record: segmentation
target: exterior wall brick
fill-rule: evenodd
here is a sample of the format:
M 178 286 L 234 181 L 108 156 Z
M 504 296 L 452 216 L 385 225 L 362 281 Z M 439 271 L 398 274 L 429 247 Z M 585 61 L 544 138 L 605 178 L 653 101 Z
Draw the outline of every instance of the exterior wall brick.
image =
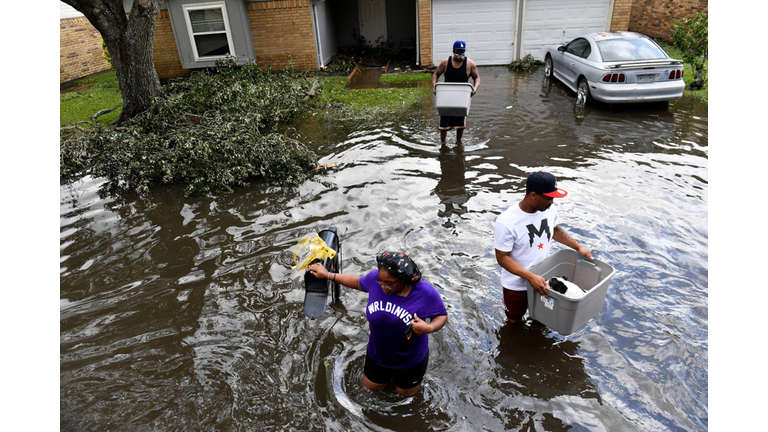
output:
M 627 31 L 629 24 L 632 10 L 633 2 L 638 0 L 614 0 L 614 4 L 610 28 L 610 31 Z
M 102 56 L 101 35 L 84 16 L 60 20 L 60 85 L 86 76 L 110 70 L 110 65 Z
M 419 64 L 423 66 L 432 66 L 432 7 L 431 0 L 418 0 L 418 17 L 419 45 Z
M 178 50 L 175 40 L 169 15 L 167 10 L 161 10 L 157 19 L 153 41 L 153 60 L 159 79 L 166 79 L 191 75 L 191 70 L 182 68 Z
M 639 32 L 654 38 L 658 38 L 670 41 L 670 33 L 673 27 L 672 21 L 682 22 L 682 19 L 695 17 L 696 13 L 708 14 L 708 0 L 675 0 L 674 2 L 655 0 L 634 0 L 631 10 L 631 18 L 629 24 L 629 30 Z
M 111 69 L 109 63 L 101 57 L 103 50 L 101 46 L 101 35 L 90 23 L 85 16 L 60 20 L 60 84 Z M 190 75 L 192 70 L 182 69 L 167 9 L 161 10 L 157 20 L 153 42 L 153 58 L 159 79 L 165 79 Z
M 257 63 L 278 70 L 287 67 L 290 53 L 290 61 L 294 62 L 294 68 L 299 71 L 317 69 L 317 58 L 310 0 L 275 0 L 262 2 L 252 2 L 247 4 L 248 17 L 250 24 Z

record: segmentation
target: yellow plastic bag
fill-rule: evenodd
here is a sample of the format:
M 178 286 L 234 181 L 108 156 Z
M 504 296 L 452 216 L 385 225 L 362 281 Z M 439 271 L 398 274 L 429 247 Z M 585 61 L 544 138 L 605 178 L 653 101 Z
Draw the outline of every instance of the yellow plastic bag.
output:
M 324 261 L 328 258 L 334 258 L 337 252 L 330 248 L 314 230 L 311 234 L 306 235 L 300 239 L 294 250 L 294 260 L 297 265 L 290 267 L 295 270 L 303 270 L 316 259 Z

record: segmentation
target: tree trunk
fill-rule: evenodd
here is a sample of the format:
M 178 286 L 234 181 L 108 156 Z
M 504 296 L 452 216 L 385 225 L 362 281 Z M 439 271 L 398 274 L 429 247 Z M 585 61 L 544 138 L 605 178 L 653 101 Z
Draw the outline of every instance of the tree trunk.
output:
M 123 102 L 122 112 L 114 123 L 120 123 L 149 109 L 153 97 L 161 93 L 161 87 L 153 61 L 153 39 L 156 21 L 163 0 L 134 0 L 129 17 L 127 17 L 121 0 L 62 0 L 84 14 L 89 21 L 101 34 L 112 58 Z
M 689 90 L 699 90 L 703 88 L 704 82 L 704 60 L 700 60 L 692 63 L 693 81 L 689 85 Z
M 703 88 L 703 78 L 695 78 L 689 85 L 689 89 L 692 90 L 699 90 Z

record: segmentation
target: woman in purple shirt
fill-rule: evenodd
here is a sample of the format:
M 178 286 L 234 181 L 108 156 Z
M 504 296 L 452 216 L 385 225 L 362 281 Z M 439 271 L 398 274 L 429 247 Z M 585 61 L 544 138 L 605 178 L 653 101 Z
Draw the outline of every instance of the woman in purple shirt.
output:
M 396 252 L 383 252 L 376 257 L 378 270 L 373 270 L 363 276 L 329 273 L 322 264 L 314 264 L 307 267 L 308 271 L 318 278 L 331 280 L 368 293 L 366 312 L 370 332 L 362 381 L 362 385 L 369 390 L 383 389 L 393 380 L 399 394 L 406 397 L 414 395 L 420 388 L 428 363 L 428 334 L 441 329 L 447 321 L 447 312 L 439 294 L 433 286 L 422 279 L 418 267 L 404 254 Z

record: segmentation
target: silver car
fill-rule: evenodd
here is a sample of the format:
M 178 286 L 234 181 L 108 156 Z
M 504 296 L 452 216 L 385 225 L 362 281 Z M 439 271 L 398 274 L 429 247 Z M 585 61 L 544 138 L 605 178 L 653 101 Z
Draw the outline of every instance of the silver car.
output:
M 612 104 L 623 103 L 671 101 L 681 98 L 685 85 L 683 78 L 683 62 L 669 57 L 659 45 L 643 34 L 632 32 L 601 32 L 580 36 L 565 44 L 548 46 L 545 58 L 545 73 L 548 78 L 555 77 L 577 93 L 577 104 L 583 104 L 591 98 L 599 101 Z

